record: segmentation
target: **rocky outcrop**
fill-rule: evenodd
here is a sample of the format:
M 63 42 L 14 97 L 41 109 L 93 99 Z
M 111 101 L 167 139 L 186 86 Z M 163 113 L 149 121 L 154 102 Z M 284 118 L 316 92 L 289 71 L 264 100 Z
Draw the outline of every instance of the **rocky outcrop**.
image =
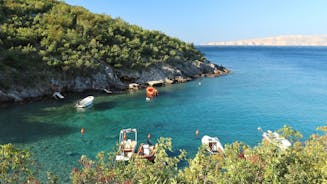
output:
M 202 77 L 206 77 L 206 75 L 215 76 L 219 76 L 230 72 L 225 68 L 209 62 L 191 61 L 171 61 L 166 63 L 158 63 L 151 66 L 141 71 L 131 70 L 116 70 L 118 77 L 124 82 L 143 84 L 145 84 L 151 81 L 168 81 L 168 83 L 181 82 L 185 82 L 190 80 L 194 78 Z
M 90 76 L 85 77 L 81 76 L 72 77 L 71 75 L 63 74 L 53 74 L 45 78 L 41 81 L 35 81 L 33 85 L 29 86 L 24 86 L 12 84 L 8 90 L 0 89 L 0 102 L 18 102 L 29 99 L 33 99 L 38 97 L 47 96 L 51 96 L 55 91 L 68 92 L 82 92 L 86 90 L 102 90 L 106 89 L 117 90 L 123 90 L 127 88 L 126 84 L 122 83 L 118 77 L 114 73 L 110 66 L 103 66 L 103 70 Z
M 131 83 L 138 84 L 141 88 L 146 86 L 152 81 L 161 81 L 166 84 L 185 82 L 198 77 L 216 77 L 230 72 L 225 68 L 209 62 L 191 61 L 171 61 L 166 63 L 158 63 L 150 66 L 142 70 L 127 70 L 117 69 L 113 70 L 109 65 L 102 63 L 103 70 L 87 77 L 78 76 L 74 77 L 70 77 L 63 74 L 51 75 L 51 77 L 46 78 L 31 87 L 25 87 L 13 85 L 8 89 L 0 89 L 0 102 L 18 102 L 23 100 L 45 96 L 51 96 L 55 91 L 68 92 L 82 92 L 86 90 L 103 90 L 105 89 L 113 91 L 120 91 L 128 89 Z

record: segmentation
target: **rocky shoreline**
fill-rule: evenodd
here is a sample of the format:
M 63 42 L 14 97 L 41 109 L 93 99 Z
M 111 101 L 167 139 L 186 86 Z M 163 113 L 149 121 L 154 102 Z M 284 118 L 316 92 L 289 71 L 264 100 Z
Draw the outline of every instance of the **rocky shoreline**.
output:
M 114 93 L 117 92 L 126 91 L 132 88 L 143 88 L 147 86 L 151 83 L 155 85 L 161 85 L 186 82 L 201 77 L 215 77 L 227 74 L 230 71 L 224 67 L 212 63 L 208 61 L 204 62 L 198 61 L 187 61 L 176 60 L 164 63 L 157 63 L 141 70 L 123 69 L 115 69 L 105 63 L 101 63 L 101 70 L 93 75 L 86 77 L 79 76 L 71 77 L 67 77 L 63 74 L 53 75 L 45 78 L 40 81 L 34 83 L 32 87 L 25 87 L 13 84 L 7 89 L 0 89 L 0 104 L 9 103 L 13 103 L 29 101 L 46 96 L 51 96 L 55 91 L 66 92 L 80 92 L 92 90 L 97 91 L 101 91 L 106 90 Z

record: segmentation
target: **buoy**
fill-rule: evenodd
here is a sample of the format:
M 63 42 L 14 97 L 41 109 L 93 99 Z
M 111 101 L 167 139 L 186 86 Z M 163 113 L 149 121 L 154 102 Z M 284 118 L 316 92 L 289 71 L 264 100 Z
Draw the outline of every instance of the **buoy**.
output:
M 152 134 L 148 133 L 147 138 L 150 139 L 151 139 L 151 135 Z
M 85 129 L 83 128 L 81 128 L 81 131 L 80 131 L 83 136 L 85 132 Z
M 199 130 L 197 128 L 195 132 L 196 137 L 198 137 L 199 133 Z

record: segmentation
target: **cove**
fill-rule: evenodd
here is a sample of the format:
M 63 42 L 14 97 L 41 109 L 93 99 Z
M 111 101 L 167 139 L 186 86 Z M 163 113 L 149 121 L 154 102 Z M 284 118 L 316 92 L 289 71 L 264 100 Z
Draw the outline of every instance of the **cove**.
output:
M 138 128 L 138 143 L 145 142 L 147 133 L 151 133 L 153 142 L 160 137 L 172 137 L 174 150 L 185 149 L 190 157 L 194 155 L 200 145 L 202 135 L 218 136 L 223 144 L 241 141 L 253 146 L 261 141 L 261 134 L 256 130 L 259 126 L 265 129 L 278 129 L 287 124 L 304 134 L 306 138 L 311 134 L 316 132 L 315 128 L 325 124 L 327 117 L 327 47 L 198 47 L 210 61 L 222 65 L 231 70 L 230 74 L 216 78 L 203 78 L 186 83 L 171 85 L 159 88 L 160 96 L 150 103 L 145 102 L 145 91 L 141 90 L 136 92 L 116 95 L 96 94 L 93 107 L 82 112 L 75 110 L 74 105 L 76 101 L 93 93 L 75 94 L 68 94 L 63 102 L 50 99 L 21 105 L 15 104 L 0 108 L 0 144 L 12 143 L 20 147 L 28 148 L 39 165 L 40 170 L 51 171 L 60 177 L 62 182 L 69 182 L 69 174 L 72 168 L 79 165 L 78 160 L 83 153 L 92 158 L 100 151 L 110 151 L 114 149 L 117 142 L 120 129 L 125 128 Z M 81 137 L 80 128 L 85 128 L 85 135 Z M 200 133 L 199 137 L 194 136 L 197 128 Z

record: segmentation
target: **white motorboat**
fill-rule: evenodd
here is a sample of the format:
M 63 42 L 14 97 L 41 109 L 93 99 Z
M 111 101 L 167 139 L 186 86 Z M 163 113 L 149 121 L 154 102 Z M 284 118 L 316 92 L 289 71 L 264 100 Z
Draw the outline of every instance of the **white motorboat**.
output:
M 61 93 L 57 91 L 58 92 L 54 92 L 54 94 L 52 96 L 57 99 L 64 99 L 64 97 Z
M 116 155 L 116 160 L 119 161 L 129 161 L 135 153 L 137 144 L 137 130 L 135 129 L 130 128 L 126 129 L 122 129 L 120 132 L 119 139 L 119 148 L 118 155 Z
M 75 107 L 80 108 L 85 108 L 92 105 L 93 104 L 94 96 L 89 96 L 85 98 L 78 102 L 75 106 Z
M 108 94 L 112 94 L 112 91 L 107 89 L 102 89 Z
M 283 150 L 284 150 L 291 146 L 291 142 L 283 137 L 280 136 L 277 132 L 273 132 L 269 130 L 267 132 L 263 132 L 262 136 L 264 140 L 266 140 L 270 143 L 271 143 L 276 146 Z
M 219 137 L 211 137 L 207 135 L 204 135 L 201 140 L 202 144 L 206 145 L 207 147 L 207 151 L 212 154 L 223 153 L 224 153 L 224 149 L 218 138 Z

